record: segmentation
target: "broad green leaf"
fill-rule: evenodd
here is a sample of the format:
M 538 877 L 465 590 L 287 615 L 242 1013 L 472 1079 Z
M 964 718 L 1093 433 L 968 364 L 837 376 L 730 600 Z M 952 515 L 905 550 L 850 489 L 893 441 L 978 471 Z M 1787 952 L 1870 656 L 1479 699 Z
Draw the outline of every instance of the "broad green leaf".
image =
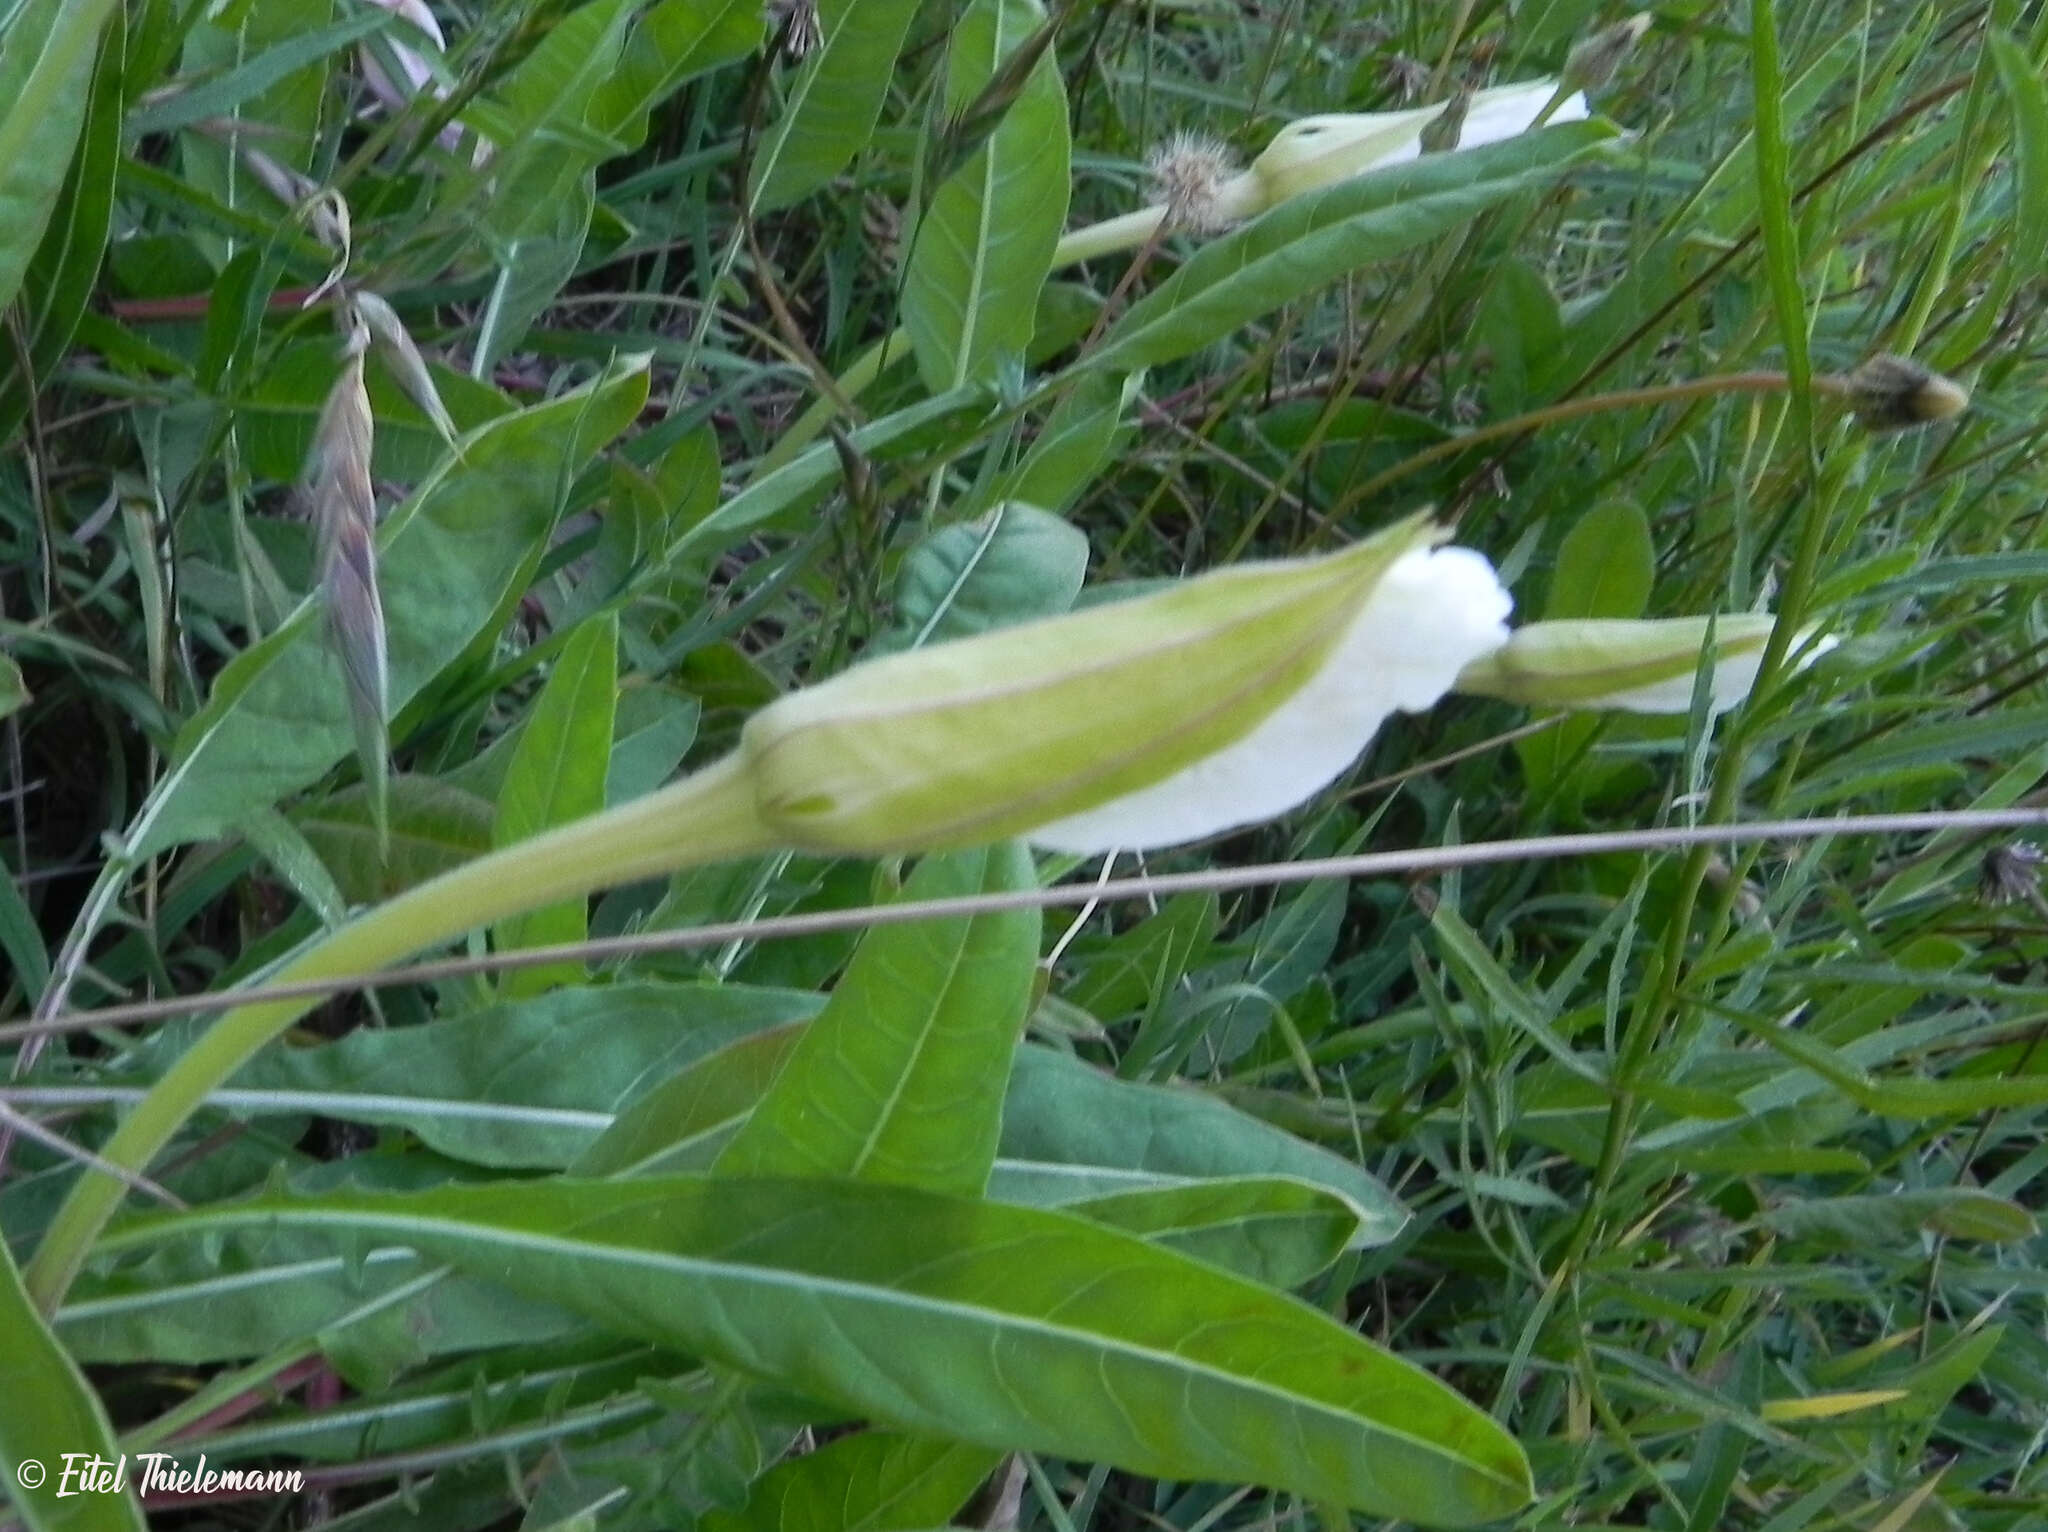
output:
M 1007 1065 L 1022 1034 L 1038 955 L 1040 918 L 1035 908 L 879 927 L 867 933 L 821 1014 L 809 1024 L 771 1087 L 715 1163 L 720 1174 L 847 1176 L 966 1193 L 982 1191 L 996 1153 Z M 1032 859 L 1019 842 L 926 857 L 903 887 L 905 902 L 1022 891 L 1038 886 Z
M 131 136 L 180 130 L 208 118 L 227 116 L 297 72 L 393 25 L 393 13 L 378 7 L 336 23 L 290 37 L 218 75 L 154 100 L 129 114 L 125 128 Z
M 870 1429 L 832 1441 L 812 1453 L 784 1461 L 755 1483 L 744 1507 L 736 1512 L 715 1511 L 699 1523 L 700 1532 L 905 1532 L 944 1525 L 1000 1463 L 999 1455 L 984 1447 Z
M 300 1232 L 175 1241 L 113 1280 L 84 1274 L 59 1310 L 56 1332 L 81 1362 L 203 1365 L 245 1359 L 328 1335 L 363 1358 L 375 1350 L 385 1364 L 416 1365 L 438 1356 L 547 1341 L 587 1328 L 578 1316 L 552 1304 L 518 1298 L 470 1277 L 437 1276 L 439 1263 L 398 1248 L 336 1252 L 335 1241 Z
M 2006 1242 L 2030 1239 L 2039 1231 L 2032 1214 L 2012 1200 L 1974 1188 L 1952 1187 L 1821 1198 L 1788 1199 L 1762 1213 L 1759 1222 L 1785 1235 L 1824 1239 L 1847 1248 L 1868 1250 L 1874 1242 L 1903 1240 L 1925 1231 L 1960 1240 Z
M 645 397 L 646 375 L 636 362 L 610 371 L 588 388 L 490 423 L 465 438 L 461 460 L 447 459 L 388 520 L 379 541 L 380 574 L 388 632 L 391 700 L 394 711 L 415 697 L 483 632 L 492 632 L 532 575 L 579 466 L 634 419 Z M 338 666 L 320 636 L 315 600 L 307 602 L 284 625 L 234 659 L 217 676 L 209 704 L 178 734 L 172 765 L 128 831 L 128 854 L 137 858 L 225 831 L 252 807 L 266 806 L 319 778 L 354 748 Z
M 1112 371 L 1133 371 L 1186 356 L 1285 305 L 1305 299 L 1349 273 L 1392 257 L 1460 226 L 1515 192 L 1549 185 L 1562 172 L 1592 157 L 1614 132 L 1596 121 L 1553 126 L 1491 145 L 1373 171 L 1322 191 L 1288 200 L 1240 230 L 1206 244 L 1174 275 L 1132 306 L 1088 362 Z
M 1381 1516 L 1459 1527 L 1512 1514 L 1531 1497 L 1530 1469 L 1520 1448 L 1487 1415 L 1429 1376 L 1316 1310 L 1184 1257 L 1068 1216 L 869 1182 L 675 1177 L 644 1181 L 555 1181 L 441 1188 L 421 1194 L 274 1197 L 134 1220 L 101 1242 L 116 1255 L 171 1237 L 239 1229 L 324 1230 L 340 1240 L 391 1240 L 526 1295 L 571 1307 L 606 1328 L 713 1360 L 902 1429 L 1110 1464 L 1149 1477 L 1260 1483 Z
M 32 1532 L 144 1532 L 145 1521 L 131 1492 L 82 1493 L 66 1479 L 67 1464 L 97 1457 L 112 1464 L 118 1456 L 109 1420 L 97 1396 L 53 1334 L 23 1287 L 21 1276 L 5 1241 L 0 1239 L 0 1395 L 0 1482 Z
M 603 809 L 612 747 L 617 693 L 617 622 L 613 616 L 589 619 L 572 634 L 525 723 L 501 790 L 493 828 L 493 845 L 503 847 Z M 587 900 L 578 897 L 501 922 L 493 935 L 500 950 L 581 941 L 587 934 Z M 505 973 L 499 989 L 508 999 L 532 995 L 559 984 L 576 982 L 583 974 L 579 964 L 565 963 Z
M 1116 1192 L 1061 1204 L 1068 1212 L 1145 1239 L 1275 1288 L 1296 1288 L 1322 1272 L 1356 1242 L 1361 1223 L 1360 1211 L 1347 1199 L 1319 1186 L 1281 1177 L 1238 1177 Z
M 820 1003 L 814 994 L 731 985 L 678 984 L 564 989 L 531 999 L 507 1001 L 428 1026 L 360 1030 L 318 1049 L 273 1049 L 257 1057 L 233 1079 L 238 1092 L 273 1092 L 277 1110 L 317 1110 L 357 1121 L 401 1125 L 439 1152 L 477 1164 L 508 1168 L 561 1166 L 576 1158 L 610 1123 L 612 1115 L 702 1057 L 761 1031 L 814 1016 Z
M 1083 493 L 1108 462 L 1122 423 L 1123 412 L 1141 379 L 1088 372 L 1062 397 L 1015 471 L 1004 482 L 1003 495 L 1056 512 L 1062 511 Z
M 22 986 L 23 994 L 31 1007 L 39 998 L 51 975 L 48 952 L 38 923 L 4 857 L 0 857 L 0 951 L 8 959 L 14 980 Z
M 1610 499 L 1589 510 L 1573 524 L 1560 545 L 1544 615 L 1549 620 L 1592 618 L 1638 618 L 1646 611 L 1654 574 L 1655 555 L 1648 520 L 1641 508 L 1628 500 Z
M 1065 95 L 1056 60 L 1049 50 L 1034 68 L 993 132 L 962 168 L 943 182 L 912 234 L 904 287 L 904 321 L 926 389 L 932 393 L 993 377 L 1003 361 L 1020 359 L 1032 337 L 1036 307 L 1065 218 L 1070 188 L 1070 142 Z M 1004 58 L 1044 21 L 1038 0 L 975 0 L 952 33 L 945 98 L 951 111 L 961 111 L 993 76 Z
M 1064 1167 L 1095 1178 L 1173 1176 L 1191 1179 L 1267 1175 L 1290 1177 L 1326 1188 L 1351 1202 L 1361 1220 L 1352 1242 L 1365 1247 L 1391 1241 L 1407 1221 L 1407 1211 L 1381 1183 L 1354 1163 L 1303 1141 L 1194 1087 L 1145 1085 L 1120 1080 L 1070 1056 L 1035 1046 L 1018 1050 L 1005 1103 L 1001 1152 L 1005 1159 Z
M 0 36 L 0 312 L 12 304 L 56 206 L 86 115 L 99 38 L 114 7 L 114 0 L 26 0 L 11 13 Z
M 662 685 L 628 686 L 620 694 L 615 725 L 615 736 L 606 772 L 605 803 L 610 808 L 650 793 L 674 775 L 696 735 L 702 709 L 697 699 Z
M 630 151 L 639 147 L 646 137 L 648 114 L 689 79 L 744 57 L 759 45 L 763 29 L 761 8 L 751 0 L 662 0 L 641 14 L 626 42 L 616 70 L 599 86 L 589 114 L 590 123 Z
M 491 849 L 494 809 L 491 801 L 442 780 L 400 773 L 390 778 L 388 838 L 382 846 L 367 795 L 361 787 L 350 788 L 293 815 L 293 821 L 324 863 L 349 904 L 376 904 Z
M 906 556 L 897 579 L 895 625 L 883 642 L 890 650 L 964 637 L 1033 618 L 1056 615 L 1069 610 L 1085 579 L 1089 551 L 1087 535 L 1060 518 L 1021 501 L 1007 501 L 973 521 L 945 527 L 926 538 Z
M 1654 575 L 1655 553 L 1647 516 L 1634 502 L 1616 498 L 1594 506 L 1575 522 L 1560 544 L 1544 614 L 1547 619 L 1638 618 L 1646 611 Z M 1558 789 L 1567 769 L 1575 774 L 1563 788 L 1568 803 L 1581 803 L 1629 768 L 1627 764 L 1588 761 L 1587 746 L 1604 725 L 1598 717 L 1574 716 L 1515 745 L 1531 790 L 1539 795 Z
M 760 212 L 781 208 L 823 187 L 864 149 L 873 135 L 906 35 L 917 8 L 917 0 L 817 0 L 820 43 L 797 73 L 782 111 L 764 134 L 751 166 L 748 193 L 751 205 Z
M 2015 156 L 2013 171 L 2016 193 L 2009 251 L 2013 257 L 2008 269 L 2009 280 L 2020 281 L 2037 271 L 2048 252 L 2048 88 L 2019 45 L 2003 32 L 1992 31 L 1987 39 L 2000 84 L 2013 111 Z
M 237 407 L 236 420 L 253 476 L 290 484 L 303 471 L 321 407 L 336 373 L 335 347 L 323 339 L 286 346 L 265 365 L 248 399 Z M 369 367 L 367 381 L 376 422 L 372 472 L 380 478 L 414 482 L 431 476 L 447 455 L 446 445 L 433 425 L 404 394 L 382 363 Z M 428 373 L 459 429 L 473 429 L 514 412 L 510 401 L 494 387 L 432 363 Z
M 17 711 L 30 700 L 30 693 L 20 670 L 14 661 L 4 653 L 0 653 L 0 719 Z
M 22 376 L 20 357 L 11 346 L 0 357 L 0 440 L 8 436 L 29 404 L 29 387 L 40 383 L 64 356 L 98 279 L 108 237 L 121 161 L 121 136 L 125 97 L 127 31 L 124 8 L 115 6 L 91 81 L 75 155 L 42 237 L 22 277 L 19 296 L 29 377 Z
M 236 1076 L 238 1113 L 253 1110 L 247 1091 L 269 1092 L 275 1108 L 404 1127 L 441 1153 L 486 1166 L 574 1169 L 580 1177 L 706 1169 L 743 1124 L 789 1058 L 820 1001 L 808 991 L 682 984 L 569 990 L 420 1027 L 359 1031 L 325 1047 L 265 1053 Z M 1278 1177 L 1316 1185 L 1346 1201 L 1359 1221 L 1354 1245 L 1383 1245 L 1400 1231 L 1409 1216 L 1395 1197 L 1365 1170 L 1193 1087 L 1127 1083 L 1061 1053 L 1026 1045 L 1011 1059 L 990 1196 L 1047 1207 L 1216 1179 Z
M 570 1167 L 577 1176 L 603 1176 L 708 1169 L 761 1101 L 801 1041 L 805 1023 L 797 1022 L 765 1028 L 730 1042 L 688 1064 L 622 1109 L 602 1133 L 592 1139 Z

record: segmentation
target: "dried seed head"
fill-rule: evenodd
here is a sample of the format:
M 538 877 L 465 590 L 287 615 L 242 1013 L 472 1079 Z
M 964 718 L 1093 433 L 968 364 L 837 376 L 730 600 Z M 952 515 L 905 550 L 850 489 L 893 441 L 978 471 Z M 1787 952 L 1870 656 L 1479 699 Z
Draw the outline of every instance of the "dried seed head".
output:
M 1147 164 L 1155 186 L 1155 199 L 1166 207 L 1166 227 L 1203 235 L 1219 233 L 1236 220 L 1226 208 L 1223 190 L 1238 171 L 1227 145 L 1207 135 L 1182 132 L 1151 151 Z
M 1646 11 L 1602 30 L 1576 45 L 1568 56 L 1561 78 L 1568 89 L 1583 91 L 1598 90 L 1607 86 L 1653 23 L 1653 17 Z
M 237 138 L 235 142 L 236 151 L 244 164 L 264 187 L 287 208 L 295 208 L 307 202 L 320 192 L 318 184 L 302 174 L 280 163 L 259 149 Z
M 344 367 L 322 410 L 312 450 L 307 496 L 317 535 L 320 579 L 330 638 L 342 670 L 365 779 L 369 783 L 381 840 L 387 763 L 388 664 L 375 549 L 376 509 L 370 474 L 374 423 L 364 383 L 364 352 L 368 343 L 367 328 L 353 321 Z
M 1432 71 L 1429 65 L 1420 59 L 1397 53 L 1387 58 L 1382 67 L 1382 77 L 1388 87 L 1394 90 L 1402 101 L 1409 101 L 1419 98 L 1428 87 L 1432 78 Z
M 779 29 L 779 46 L 784 56 L 792 61 L 800 61 L 817 48 L 823 39 L 816 0 L 768 0 L 767 15 L 772 27 Z
M 456 443 L 456 428 L 444 405 L 425 362 L 405 326 L 391 306 L 375 293 L 358 290 L 348 297 L 355 323 L 372 340 L 403 391 L 432 421 L 437 431 L 451 447 Z
M 2027 842 L 2016 841 L 2008 844 L 1994 846 L 1985 852 L 1980 868 L 1979 893 L 1983 902 L 1995 906 L 2024 902 L 2032 903 L 2039 898 L 2040 866 L 2048 858 L 2039 847 Z
M 1881 353 L 1850 373 L 1845 380 L 1847 395 L 1859 421 L 1871 431 L 1888 432 L 1952 418 L 1967 408 L 1970 397 L 1966 388 L 1910 359 Z

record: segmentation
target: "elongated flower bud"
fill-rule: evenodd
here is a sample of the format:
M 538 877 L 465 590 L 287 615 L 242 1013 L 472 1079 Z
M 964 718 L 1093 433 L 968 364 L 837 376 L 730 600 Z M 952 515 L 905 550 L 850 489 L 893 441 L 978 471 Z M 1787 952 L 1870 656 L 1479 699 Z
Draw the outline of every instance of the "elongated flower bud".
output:
M 1455 100 L 1402 112 L 1311 116 L 1284 127 L 1253 163 L 1249 171 L 1223 193 L 1226 204 L 1251 203 L 1236 216 L 1253 216 L 1289 198 L 1336 184 L 1382 166 L 1414 160 L 1424 152 L 1424 135 L 1442 116 L 1459 111 L 1461 101 Z M 1430 145 L 1436 152 L 1476 147 L 1525 133 L 1557 93 L 1557 82 L 1547 79 L 1487 89 L 1462 100 L 1463 117 L 1452 140 Z M 1562 102 L 1549 120 L 1556 122 L 1583 120 L 1589 115 L 1584 96 L 1576 93 Z
M 1695 680 L 1708 639 L 1709 618 L 1687 617 L 1651 621 L 1591 620 L 1540 622 L 1518 629 L 1501 648 L 1475 662 L 1458 678 L 1457 690 L 1534 706 L 1684 715 L 1691 709 Z M 1775 621 L 1771 614 L 1736 614 L 1712 618 L 1714 657 L 1708 707 L 1717 716 L 1745 700 L 1754 686 L 1762 655 Z M 1798 663 L 1803 666 L 1836 645 L 1834 638 L 1807 631 L 1800 635 Z
M 1233 567 L 1150 595 L 871 662 L 772 704 L 744 727 L 740 752 L 762 824 L 795 848 L 851 855 L 952 847 L 1022 834 L 1053 849 L 1084 853 L 1174 845 L 1272 817 L 1305 801 L 1352 762 L 1391 713 L 1430 707 L 1469 662 L 1503 642 L 1510 601 L 1485 560 L 1470 550 L 1433 548 L 1439 534 L 1417 518 L 1334 556 Z
M 1328 187 L 1384 166 L 1414 160 L 1423 153 L 1423 132 L 1460 105 L 1455 100 L 1398 112 L 1320 115 L 1300 119 L 1280 131 L 1249 169 L 1224 178 L 1219 167 L 1204 170 L 1201 198 L 1183 197 L 1184 207 L 1174 207 L 1172 187 L 1165 188 L 1167 200 L 1066 234 L 1055 250 L 1056 268 L 1141 246 L 1165 225 L 1211 234 L 1260 215 L 1289 198 Z M 1555 80 L 1538 80 L 1483 90 L 1464 101 L 1464 115 L 1451 141 L 1433 145 L 1440 150 L 1469 149 L 1504 140 L 1529 130 L 1559 92 Z M 1589 114 L 1584 94 L 1571 94 L 1547 119 L 1553 122 L 1584 120 Z

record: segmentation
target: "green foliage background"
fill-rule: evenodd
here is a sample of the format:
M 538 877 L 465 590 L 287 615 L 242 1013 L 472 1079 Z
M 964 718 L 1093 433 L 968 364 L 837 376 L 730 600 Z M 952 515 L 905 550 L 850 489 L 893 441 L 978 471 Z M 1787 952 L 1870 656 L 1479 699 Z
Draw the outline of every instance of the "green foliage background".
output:
M 2022 1529 L 2044 1516 L 2043 993 L 2048 920 L 2029 850 L 1955 832 L 1522 861 L 1446 875 L 1114 901 L 1077 926 L 1024 912 L 472 973 L 336 998 L 213 1095 L 68 1283 L 35 1261 L 88 1147 L 202 1035 L 204 1019 L 50 1030 L 50 1015 L 244 983 L 360 906 L 719 757 L 753 708 L 868 655 L 1064 610 L 1092 585 L 1327 548 L 1432 503 L 1499 566 L 1524 618 L 1787 610 L 1840 644 L 1725 719 L 1546 718 L 1466 700 L 1390 727 L 1354 778 L 1282 823 L 1146 862 L 1152 871 L 1729 819 L 2036 805 L 2048 767 L 2038 312 L 2048 248 L 2048 20 L 2021 4 L 1670 0 L 1594 105 L 1606 119 L 1360 178 L 1229 233 L 1054 269 L 1060 231 L 1141 205 L 1146 151 L 1180 130 L 1215 135 L 1247 162 L 1286 121 L 1545 75 L 1630 7 L 1579 0 L 1279 4 L 822 0 L 807 57 L 749 0 L 505 0 L 434 7 L 450 45 L 406 108 L 372 101 L 422 35 L 356 0 L 23 0 L 0 16 L 0 947 L 9 1152 L 0 1198 L 0 1470 L 31 1528 L 137 1527 L 131 1503 L 27 1493 L 19 1465 L 96 1448 L 305 1469 L 306 1498 L 150 1510 L 158 1525 L 817 1528 L 1242 1526 L 1378 1518 L 1538 1527 Z M 314 534 L 293 504 L 338 359 L 320 287 L 335 268 L 393 306 L 426 358 L 432 393 L 385 351 L 370 365 L 395 772 L 378 807 L 314 602 Z M 468 951 L 858 909 L 897 896 L 1026 890 L 1076 869 L 1005 845 L 897 866 L 776 855 L 636 884 L 502 921 Z M 1879 351 L 1910 355 L 1974 391 L 1957 420 L 1888 436 L 1859 426 L 1825 385 Z

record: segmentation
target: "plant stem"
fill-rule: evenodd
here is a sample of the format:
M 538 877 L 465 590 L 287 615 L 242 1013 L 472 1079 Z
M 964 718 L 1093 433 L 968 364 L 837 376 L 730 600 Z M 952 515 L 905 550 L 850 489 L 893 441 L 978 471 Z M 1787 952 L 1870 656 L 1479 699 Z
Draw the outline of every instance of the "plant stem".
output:
M 756 813 L 739 758 L 729 757 L 663 790 L 609 812 L 563 826 L 458 867 L 363 914 L 320 940 L 269 977 L 274 982 L 289 983 L 369 974 L 426 947 L 559 900 L 681 869 L 773 849 Z M 312 996 L 245 1004 L 226 1011 L 148 1092 L 100 1151 L 110 1166 L 143 1170 L 215 1089 L 319 1002 Z M 128 1188 L 105 1170 L 87 1168 L 64 1201 L 24 1275 L 30 1296 L 46 1314 L 54 1311 Z
M 756 466 L 749 482 L 755 482 L 791 461 L 878 378 L 889 364 L 909 354 L 909 333 L 899 327 L 860 355 L 836 380 L 832 390 L 821 395 L 787 429 Z M 1151 206 L 1069 232 L 1056 246 L 1051 269 L 1056 271 L 1087 260 L 1140 247 L 1161 232 L 1165 216 L 1164 206 Z

